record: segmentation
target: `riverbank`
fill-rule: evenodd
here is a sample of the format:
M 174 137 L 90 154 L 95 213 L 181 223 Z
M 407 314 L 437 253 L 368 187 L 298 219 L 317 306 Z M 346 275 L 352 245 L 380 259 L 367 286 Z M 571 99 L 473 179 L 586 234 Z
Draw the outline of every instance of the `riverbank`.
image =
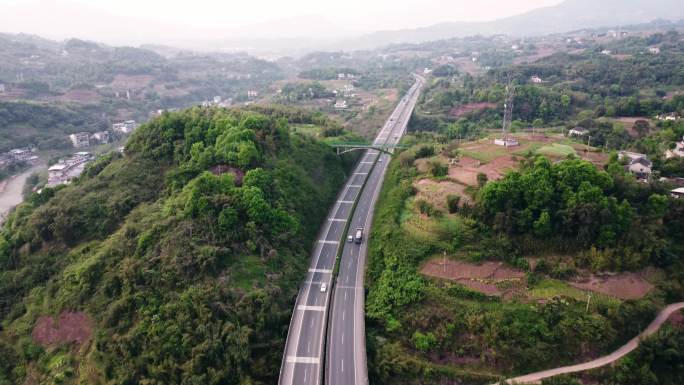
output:
M 7 215 L 12 209 L 23 201 L 22 192 L 27 179 L 31 174 L 45 169 L 45 165 L 41 164 L 33 167 L 0 183 L 0 224 L 2 224 Z

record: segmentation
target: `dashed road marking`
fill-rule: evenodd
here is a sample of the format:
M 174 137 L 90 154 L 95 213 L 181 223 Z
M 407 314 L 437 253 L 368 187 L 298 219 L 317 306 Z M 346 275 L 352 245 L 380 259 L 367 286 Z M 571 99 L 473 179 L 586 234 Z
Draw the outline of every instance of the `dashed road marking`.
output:
M 299 305 L 297 308 L 298 310 L 303 311 L 317 311 L 321 312 L 325 311 L 326 308 L 323 306 L 315 306 Z
M 316 364 L 320 364 L 320 359 L 317 357 L 313 357 L 293 356 L 287 356 L 287 362 L 292 363 Z

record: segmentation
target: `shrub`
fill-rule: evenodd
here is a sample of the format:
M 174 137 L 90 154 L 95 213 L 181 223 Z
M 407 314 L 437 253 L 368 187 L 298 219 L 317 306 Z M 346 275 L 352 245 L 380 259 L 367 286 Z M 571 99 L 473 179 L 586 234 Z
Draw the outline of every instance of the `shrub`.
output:
M 448 195 L 447 198 L 447 204 L 449 213 L 454 213 L 458 212 L 459 205 L 460 201 L 460 196 L 454 195 Z
M 435 335 L 431 332 L 424 334 L 418 331 L 416 331 L 413 336 L 414 346 L 415 344 L 416 349 L 423 351 L 427 351 L 436 345 L 436 339 Z

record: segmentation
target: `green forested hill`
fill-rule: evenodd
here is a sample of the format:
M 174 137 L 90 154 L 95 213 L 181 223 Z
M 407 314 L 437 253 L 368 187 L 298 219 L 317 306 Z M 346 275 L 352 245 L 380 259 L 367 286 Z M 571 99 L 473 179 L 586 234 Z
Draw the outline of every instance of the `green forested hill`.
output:
M 3 227 L 0 244 L 0 384 L 30 383 L 105 384 L 270 384 L 276 381 L 293 299 L 317 229 L 345 176 L 346 163 L 316 139 L 289 132 L 287 118 L 305 124 L 321 117 L 279 109 L 265 109 L 261 112 L 196 108 L 180 113 L 167 114 L 141 127 L 129 141 L 124 156 L 117 154 L 101 159 L 71 186 L 38 194 L 18 208 Z

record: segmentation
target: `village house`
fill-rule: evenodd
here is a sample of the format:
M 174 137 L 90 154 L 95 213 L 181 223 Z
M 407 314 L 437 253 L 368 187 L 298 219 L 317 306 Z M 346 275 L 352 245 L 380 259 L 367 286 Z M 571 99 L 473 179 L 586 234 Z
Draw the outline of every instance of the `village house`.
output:
M 337 100 L 335 104 L 334 103 L 334 108 L 339 110 L 344 109 L 345 109 L 348 107 L 347 102 L 346 100 Z
M 586 129 L 582 127 L 576 127 L 568 131 L 568 136 L 575 137 L 581 137 L 585 136 L 589 134 L 589 130 Z
M 129 120 L 127 121 L 113 124 L 112 128 L 114 132 L 117 132 L 125 134 L 129 134 L 133 132 L 137 127 L 137 123 L 133 120 Z
M 682 141 L 676 143 L 675 148 L 670 150 L 667 150 L 665 154 L 666 159 L 669 159 L 677 157 L 684 157 L 684 138 L 683 136 Z
M 619 160 L 626 160 L 627 164 L 625 165 L 625 169 L 631 173 L 639 179 L 648 179 L 652 173 L 652 162 L 648 159 L 647 155 L 631 152 L 625 151 L 621 151 L 618 155 Z
M 248 98 L 254 98 L 258 97 L 258 92 L 254 90 L 249 90 L 247 94 Z
M 535 75 L 530 78 L 530 81 L 535 84 L 539 84 L 543 83 L 543 81 L 539 76 Z
M 680 187 L 671 191 L 671 196 L 678 199 L 684 197 L 684 187 Z
M 74 148 L 81 148 L 90 146 L 90 138 L 91 134 L 87 132 L 79 132 L 81 133 L 77 133 L 69 135 L 69 138 Z
M 109 132 L 105 131 L 100 131 L 102 132 L 97 132 L 91 135 L 90 140 L 91 143 L 105 144 L 110 142 L 110 137 Z
M 660 54 L 660 48 L 658 47 L 650 47 L 648 50 L 649 53 L 655 55 Z

